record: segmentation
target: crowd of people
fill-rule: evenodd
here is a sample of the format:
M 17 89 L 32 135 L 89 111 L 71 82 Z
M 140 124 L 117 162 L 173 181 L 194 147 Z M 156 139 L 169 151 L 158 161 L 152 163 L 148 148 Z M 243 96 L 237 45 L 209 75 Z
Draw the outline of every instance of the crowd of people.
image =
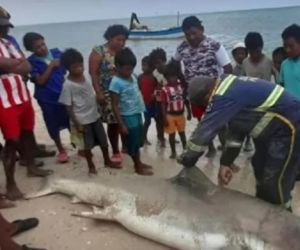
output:
M 153 119 L 156 125 L 157 139 L 160 147 L 166 147 L 165 135 L 167 133 L 171 151 L 170 156 L 186 167 L 193 167 L 201 155 L 205 152 L 207 157 L 214 157 L 217 151 L 213 141 L 217 134 L 221 144 L 219 148 L 222 152 L 219 180 L 221 184 L 228 185 L 235 167 L 234 162 L 242 147 L 247 151 L 254 151 L 252 139 L 255 145 L 255 154 L 252 161 L 257 182 L 257 197 L 275 204 L 282 204 L 290 210 L 290 193 L 294 185 L 299 169 L 300 163 L 295 151 L 300 143 L 297 115 L 295 109 L 299 111 L 300 85 L 300 27 L 295 24 L 288 27 L 282 33 L 284 47 L 275 48 L 270 59 L 263 51 L 264 43 L 262 35 L 257 32 L 251 32 L 246 35 L 244 41 L 235 45 L 232 50 L 233 63 L 223 44 L 206 36 L 202 22 L 196 16 L 190 16 L 184 19 L 182 27 L 186 39 L 178 45 L 175 55 L 168 61 L 166 53 L 162 48 L 155 48 L 141 59 L 143 73 L 137 76 L 133 73 L 138 61 L 132 49 L 125 46 L 130 32 L 122 25 L 113 25 L 108 27 L 104 35 L 106 42 L 93 48 L 89 56 L 89 77 L 85 74 L 83 54 L 73 48 L 62 51 L 56 48 L 49 49 L 43 35 L 33 32 L 26 33 L 23 38 L 24 48 L 32 54 L 26 59 L 16 40 L 8 34 L 12 26 L 8 12 L 0 8 L 0 125 L 5 144 L 1 149 L 1 155 L 5 171 L 7 194 L 0 197 L 0 209 L 14 205 L 9 202 L 24 197 L 14 178 L 16 161 L 27 167 L 28 176 L 46 177 L 53 172 L 39 167 L 44 164 L 35 158 L 57 156 L 57 162 L 62 164 L 69 161 L 68 153 L 62 143 L 60 136 L 61 129 L 69 129 L 72 143 L 80 155 L 86 159 L 89 174 L 97 174 L 91 150 L 98 145 L 102 151 L 105 167 L 118 169 L 122 168 L 122 153 L 129 155 L 132 159 L 135 172 L 141 175 L 153 175 L 152 167 L 141 159 L 140 148 L 144 145 L 151 145 L 147 133 Z M 34 134 L 34 111 L 30 94 L 26 85 L 28 79 L 35 84 L 34 97 L 40 106 L 49 136 L 54 142 L 58 153 L 46 151 L 45 146 L 37 143 Z M 18 246 L 10 240 L 15 228 L 5 233 L 0 232 L 0 249 L 6 249 L 4 244 L 13 244 L 12 249 L 30 249 L 25 246 Z M 188 142 L 185 132 L 186 123 L 193 118 L 198 120 L 199 124 Z M 176 134 L 178 134 L 184 153 L 178 157 L 176 149 Z M 0 228 L 12 228 L 13 226 L 0 218 Z M 287 124 L 287 128 L 275 121 L 275 118 Z M 293 133 L 291 137 L 287 131 L 290 125 Z M 272 120 L 272 129 L 268 128 Z M 267 127 L 269 134 L 264 131 Z M 292 142 L 295 148 L 291 149 Z

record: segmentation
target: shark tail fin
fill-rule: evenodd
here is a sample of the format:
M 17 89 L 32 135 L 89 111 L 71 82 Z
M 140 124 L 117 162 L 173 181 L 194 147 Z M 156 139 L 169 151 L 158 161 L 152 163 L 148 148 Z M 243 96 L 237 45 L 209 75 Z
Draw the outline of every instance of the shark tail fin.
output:
M 51 194 L 55 193 L 56 191 L 55 187 L 55 183 L 56 183 L 58 179 L 55 177 L 52 176 L 45 179 L 45 182 L 42 188 L 38 191 L 30 193 L 26 195 L 25 194 L 25 199 L 30 200 L 28 199 L 33 199 L 37 198 Z

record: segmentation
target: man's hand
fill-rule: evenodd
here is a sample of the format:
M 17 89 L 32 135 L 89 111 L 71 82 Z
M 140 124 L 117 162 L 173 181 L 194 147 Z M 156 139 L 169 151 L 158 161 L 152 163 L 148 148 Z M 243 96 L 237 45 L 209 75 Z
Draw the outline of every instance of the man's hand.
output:
M 96 93 L 96 98 L 99 105 L 103 105 L 105 102 L 105 98 L 103 94 L 101 93 Z
M 54 68 L 59 66 L 60 64 L 60 60 L 58 59 L 56 59 L 52 61 L 51 62 L 49 65 L 50 67 Z
M 129 133 L 127 128 L 124 124 L 120 124 L 119 128 L 120 126 L 120 133 L 124 135 L 127 135 Z
M 83 133 L 84 132 L 84 128 L 83 127 L 80 123 L 76 123 L 75 125 L 76 129 L 79 133 Z
M 233 176 L 233 172 L 231 168 L 227 166 L 222 165 L 219 170 L 218 179 L 219 185 L 224 186 L 224 185 L 228 185 L 230 182 Z

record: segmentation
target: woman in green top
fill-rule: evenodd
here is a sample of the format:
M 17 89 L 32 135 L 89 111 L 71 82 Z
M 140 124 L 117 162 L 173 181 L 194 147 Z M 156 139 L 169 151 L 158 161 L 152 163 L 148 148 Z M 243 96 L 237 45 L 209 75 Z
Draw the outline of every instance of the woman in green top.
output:
M 90 55 L 89 60 L 89 72 L 91 76 L 94 89 L 95 89 L 97 100 L 100 106 L 101 112 L 102 121 L 108 124 L 108 129 L 107 131 L 111 146 L 112 146 L 113 154 L 111 160 L 116 163 L 120 163 L 122 161 L 118 143 L 119 141 L 119 131 L 118 124 L 116 120 L 112 111 L 111 105 L 111 101 L 109 91 L 109 86 L 112 78 L 115 74 L 115 69 L 114 58 L 117 52 L 121 50 L 125 45 L 126 40 L 128 39 L 129 33 L 128 29 L 122 25 L 112 25 L 105 31 L 104 38 L 108 41 L 104 44 L 99 46 L 94 47 Z

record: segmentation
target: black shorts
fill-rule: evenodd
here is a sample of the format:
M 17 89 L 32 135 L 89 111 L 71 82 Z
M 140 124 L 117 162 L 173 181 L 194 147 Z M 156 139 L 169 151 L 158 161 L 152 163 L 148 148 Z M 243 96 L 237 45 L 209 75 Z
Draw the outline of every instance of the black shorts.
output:
M 99 118 L 96 122 L 89 124 L 84 125 L 84 145 L 86 150 L 89 150 L 96 146 L 104 147 L 108 147 L 108 144 L 106 134 L 102 123 L 100 119 Z

